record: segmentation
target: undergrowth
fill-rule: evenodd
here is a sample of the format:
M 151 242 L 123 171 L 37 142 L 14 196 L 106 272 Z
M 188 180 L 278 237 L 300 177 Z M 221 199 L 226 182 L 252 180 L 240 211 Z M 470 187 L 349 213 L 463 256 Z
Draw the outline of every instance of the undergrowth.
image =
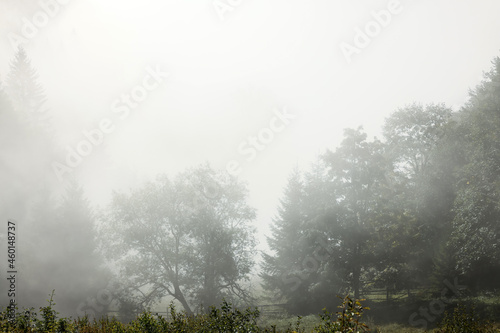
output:
M 296 317 L 295 323 L 290 323 L 288 327 L 279 329 L 274 325 L 260 326 L 257 321 L 260 315 L 258 308 L 238 309 L 224 300 L 219 307 L 211 307 L 207 313 L 194 316 L 182 311 L 178 311 L 172 303 L 170 307 L 170 319 L 146 311 L 137 316 L 134 320 L 127 324 L 121 322 L 115 317 L 105 317 L 90 320 L 87 316 L 75 319 L 69 318 L 58 318 L 58 314 L 54 309 L 53 292 L 46 306 L 40 308 L 37 314 L 33 308 L 20 310 L 16 308 L 14 313 L 10 313 L 8 308 L 0 312 L 0 332 L 68 332 L 89 333 L 112 332 L 133 333 L 137 332 L 154 333 L 160 332 L 185 333 L 189 332 L 248 333 L 274 333 L 278 332 L 291 333 L 305 333 L 302 316 Z M 333 332 L 349 333 L 360 332 L 384 332 L 379 328 L 375 328 L 371 331 L 367 324 L 361 321 L 364 311 L 370 309 L 362 305 L 363 300 L 352 300 L 349 296 L 345 296 L 342 300 L 339 311 L 332 313 L 324 309 L 313 329 L 308 328 L 308 332 L 322 333 Z M 497 332 L 490 323 L 479 320 L 472 309 L 467 309 L 463 306 L 458 306 L 453 313 L 448 313 L 435 331 L 439 333 L 472 332 L 483 333 Z M 401 332 L 407 332 L 401 327 L 395 329 Z

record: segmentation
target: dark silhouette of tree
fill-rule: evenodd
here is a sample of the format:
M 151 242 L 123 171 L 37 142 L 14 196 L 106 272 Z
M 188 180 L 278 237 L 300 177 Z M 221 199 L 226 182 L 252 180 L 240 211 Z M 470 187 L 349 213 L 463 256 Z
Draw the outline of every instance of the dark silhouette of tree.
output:
M 270 292 L 270 301 L 275 302 L 279 300 L 288 304 L 288 310 L 295 313 L 305 310 L 313 300 L 309 289 L 314 280 L 316 268 L 308 266 L 307 258 L 309 254 L 307 246 L 306 230 L 312 226 L 308 226 L 304 204 L 304 183 L 299 171 L 295 169 L 289 178 L 287 186 L 284 191 L 284 196 L 280 201 L 278 213 L 271 226 L 271 235 L 266 239 L 273 254 L 263 253 L 262 276 L 264 289 Z
M 334 253 L 330 258 L 334 261 L 332 266 L 344 270 L 344 278 L 349 284 L 354 293 L 354 298 L 359 298 L 362 284 L 361 277 L 364 269 L 369 265 L 371 254 L 367 246 L 374 228 L 374 218 L 381 209 L 383 193 L 385 182 L 386 162 L 384 158 L 382 142 L 376 140 L 372 142 L 367 142 L 367 135 L 360 129 L 346 129 L 344 139 L 339 147 L 334 152 L 328 151 L 323 157 L 327 166 L 328 175 L 330 176 L 329 187 L 332 192 L 335 202 L 332 203 L 329 237 L 329 241 L 334 245 Z

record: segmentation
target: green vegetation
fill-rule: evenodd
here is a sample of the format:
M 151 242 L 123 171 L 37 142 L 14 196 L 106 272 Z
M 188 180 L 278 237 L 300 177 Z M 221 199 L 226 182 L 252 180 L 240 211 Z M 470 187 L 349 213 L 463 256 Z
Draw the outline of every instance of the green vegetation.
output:
M 440 325 L 438 332 L 443 333 L 465 332 L 476 333 L 488 333 L 496 331 L 491 324 L 486 321 L 479 319 L 478 318 L 473 308 L 467 309 L 463 304 L 459 304 L 452 313 L 447 312 L 444 319 Z
M 220 307 L 210 307 L 208 313 L 195 315 L 189 314 L 185 311 L 178 312 L 173 304 L 170 305 L 170 315 L 168 319 L 148 311 L 142 313 L 129 323 L 122 323 L 115 317 L 106 316 L 98 320 L 91 321 L 87 316 L 75 319 L 67 318 L 58 318 L 58 313 L 54 310 L 53 293 L 47 306 L 41 307 L 39 315 L 31 309 L 17 312 L 14 319 L 9 317 L 7 309 L 0 313 L 0 332 L 7 332 L 118 332 L 144 332 L 148 333 L 163 332 L 228 332 L 248 333 L 259 332 L 270 332 L 303 333 L 308 332 L 321 333 L 336 332 L 347 333 L 370 332 L 421 332 L 423 331 L 394 324 L 378 327 L 361 321 L 364 312 L 370 308 L 362 305 L 363 300 L 353 300 L 348 296 L 343 297 L 339 312 L 332 313 L 325 309 L 314 322 L 310 317 L 305 320 L 308 324 L 304 325 L 303 317 L 297 316 L 294 323 L 279 327 L 275 324 L 263 325 L 259 321 L 260 313 L 257 308 L 242 310 L 236 308 L 230 303 L 223 301 Z M 442 333 L 467 332 L 478 333 L 489 333 L 500 332 L 500 329 L 496 328 L 489 322 L 480 319 L 472 309 L 467 309 L 464 305 L 459 305 L 452 314 L 447 313 L 437 329 L 431 332 Z
M 424 328 L 435 324 L 455 298 L 478 297 L 483 294 L 498 295 L 500 284 L 500 226 L 498 222 L 500 189 L 500 135 L 500 58 L 496 57 L 481 83 L 470 92 L 469 101 L 459 110 L 453 110 L 445 105 L 412 103 L 396 110 L 385 121 L 381 139 L 369 137 L 363 128 L 345 129 L 343 141 L 334 150 L 327 150 L 309 171 L 294 170 L 290 176 L 268 238 L 270 252 L 264 254 L 261 275 L 268 299 L 287 304 L 288 313 L 299 315 L 319 312 L 321 308 L 335 306 L 335 294 L 351 293 L 356 298 L 367 297 L 376 291 L 378 301 L 405 303 L 399 307 L 391 307 L 396 322 L 406 324 L 410 315 L 415 326 Z

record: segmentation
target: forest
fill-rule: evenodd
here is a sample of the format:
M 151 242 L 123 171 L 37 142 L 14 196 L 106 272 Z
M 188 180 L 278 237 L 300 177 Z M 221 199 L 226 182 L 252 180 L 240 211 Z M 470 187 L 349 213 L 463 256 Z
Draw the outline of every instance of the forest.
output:
M 207 161 L 175 175 L 159 174 L 156 179 L 128 191 L 114 191 L 109 206 L 95 207 L 75 176 L 62 189 L 53 174 L 67 154 L 57 143 L 45 106 L 47 98 L 26 50 L 19 48 L 2 83 L 0 93 L 0 174 L 2 187 L 0 209 L 16 218 L 21 235 L 17 243 L 21 256 L 18 307 L 40 307 L 52 291 L 56 306 L 64 315 L 97 317 L 112 314 L 129 321 L 140 312 L 171 301 L 188 315 L 209 313 L 212 307 L 227 301 L 241 307 L 276 304 L 289 315 L 319 314 L 323 308 L 334 309 L 340 302 L 337 296 L 351 295 L 353 299 L 366 298 L 376 322 L 397 322 L 423 328 L 433 325 L 459 299 L 478 300 L 483 313 L 499 313 L 500 259 L 500 57 L 494 58 L 481 83 L 470 91 L 467 103 L 456 112 L 442 103 L 421 104 L 417 102 L 400 107 L 385 119 L 381 138 L 369 138 L 362 127 L 345 129 L 342 142 L 321 154 L 308 170 L 291 169 L 267 239 L 269 252 L 256 252 L 256 209 L 249 205 L 247 184 L 225 170 L 216 170 Z M 8 239 L 2 229 L 2 240 Z

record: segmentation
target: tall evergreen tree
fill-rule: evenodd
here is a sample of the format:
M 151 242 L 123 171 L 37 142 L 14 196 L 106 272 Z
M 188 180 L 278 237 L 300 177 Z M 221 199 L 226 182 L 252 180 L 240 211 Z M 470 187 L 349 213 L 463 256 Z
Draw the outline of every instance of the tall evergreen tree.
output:
M 38 277 L 31 280 L 23 290 L 24 298 L 22 303 L 37 307 L 43 305 L 48 294 L 55 289 L 55 299 L 58 311 L 67 316 L 77 316 L 86 310 L 90 313 L 96 313 L 105 309 L 102 305 L 95 305 L 91 310 L 86 303 L 88 298 L 96 298 L 100 289 L 106 286 L 110 277 L 103 265 L 103 260 L 98 252 L 95 225 L 96 219 L 89 202 L 85 197 L 83 190 L 76 181 L 72 181 L 67 188 L 65 194 L 58 202 L 50 197 L 50 193 L 46 191 L 32 212 L 30 222 L 32 231 L 28 236 L 30 240 L 29 263 L 23 270 L 28 275 Z
M 308 289 L 312 280 L 311 274 L 316 272 L 308 266 L 306 258 L 307 254 L 305 243 L 305 239 L 308 228 L 304 209 L 304 185 L 300 171 L 296 168 L 290 176 L 278 209 L 278 213 L 271 226 L 271 235 L 266 239 L 273 254 L 263 254 L 262 276 L 264 283 L 264 288 L 272 293 L 272 298 L 287 302 L 290 312 L 296 312 L 302 310 L 312 301 Z
M 44 127 L 48 126 L 48 118 L 45 106 L 47 99 L 43 88 L 39 81 L 37 71 L 33 68 L 24 48 L 19 47 L 13 60 L 10 65 L 10 69 L 6 81 L 6 88 L 15 110 L 31 127 Z

